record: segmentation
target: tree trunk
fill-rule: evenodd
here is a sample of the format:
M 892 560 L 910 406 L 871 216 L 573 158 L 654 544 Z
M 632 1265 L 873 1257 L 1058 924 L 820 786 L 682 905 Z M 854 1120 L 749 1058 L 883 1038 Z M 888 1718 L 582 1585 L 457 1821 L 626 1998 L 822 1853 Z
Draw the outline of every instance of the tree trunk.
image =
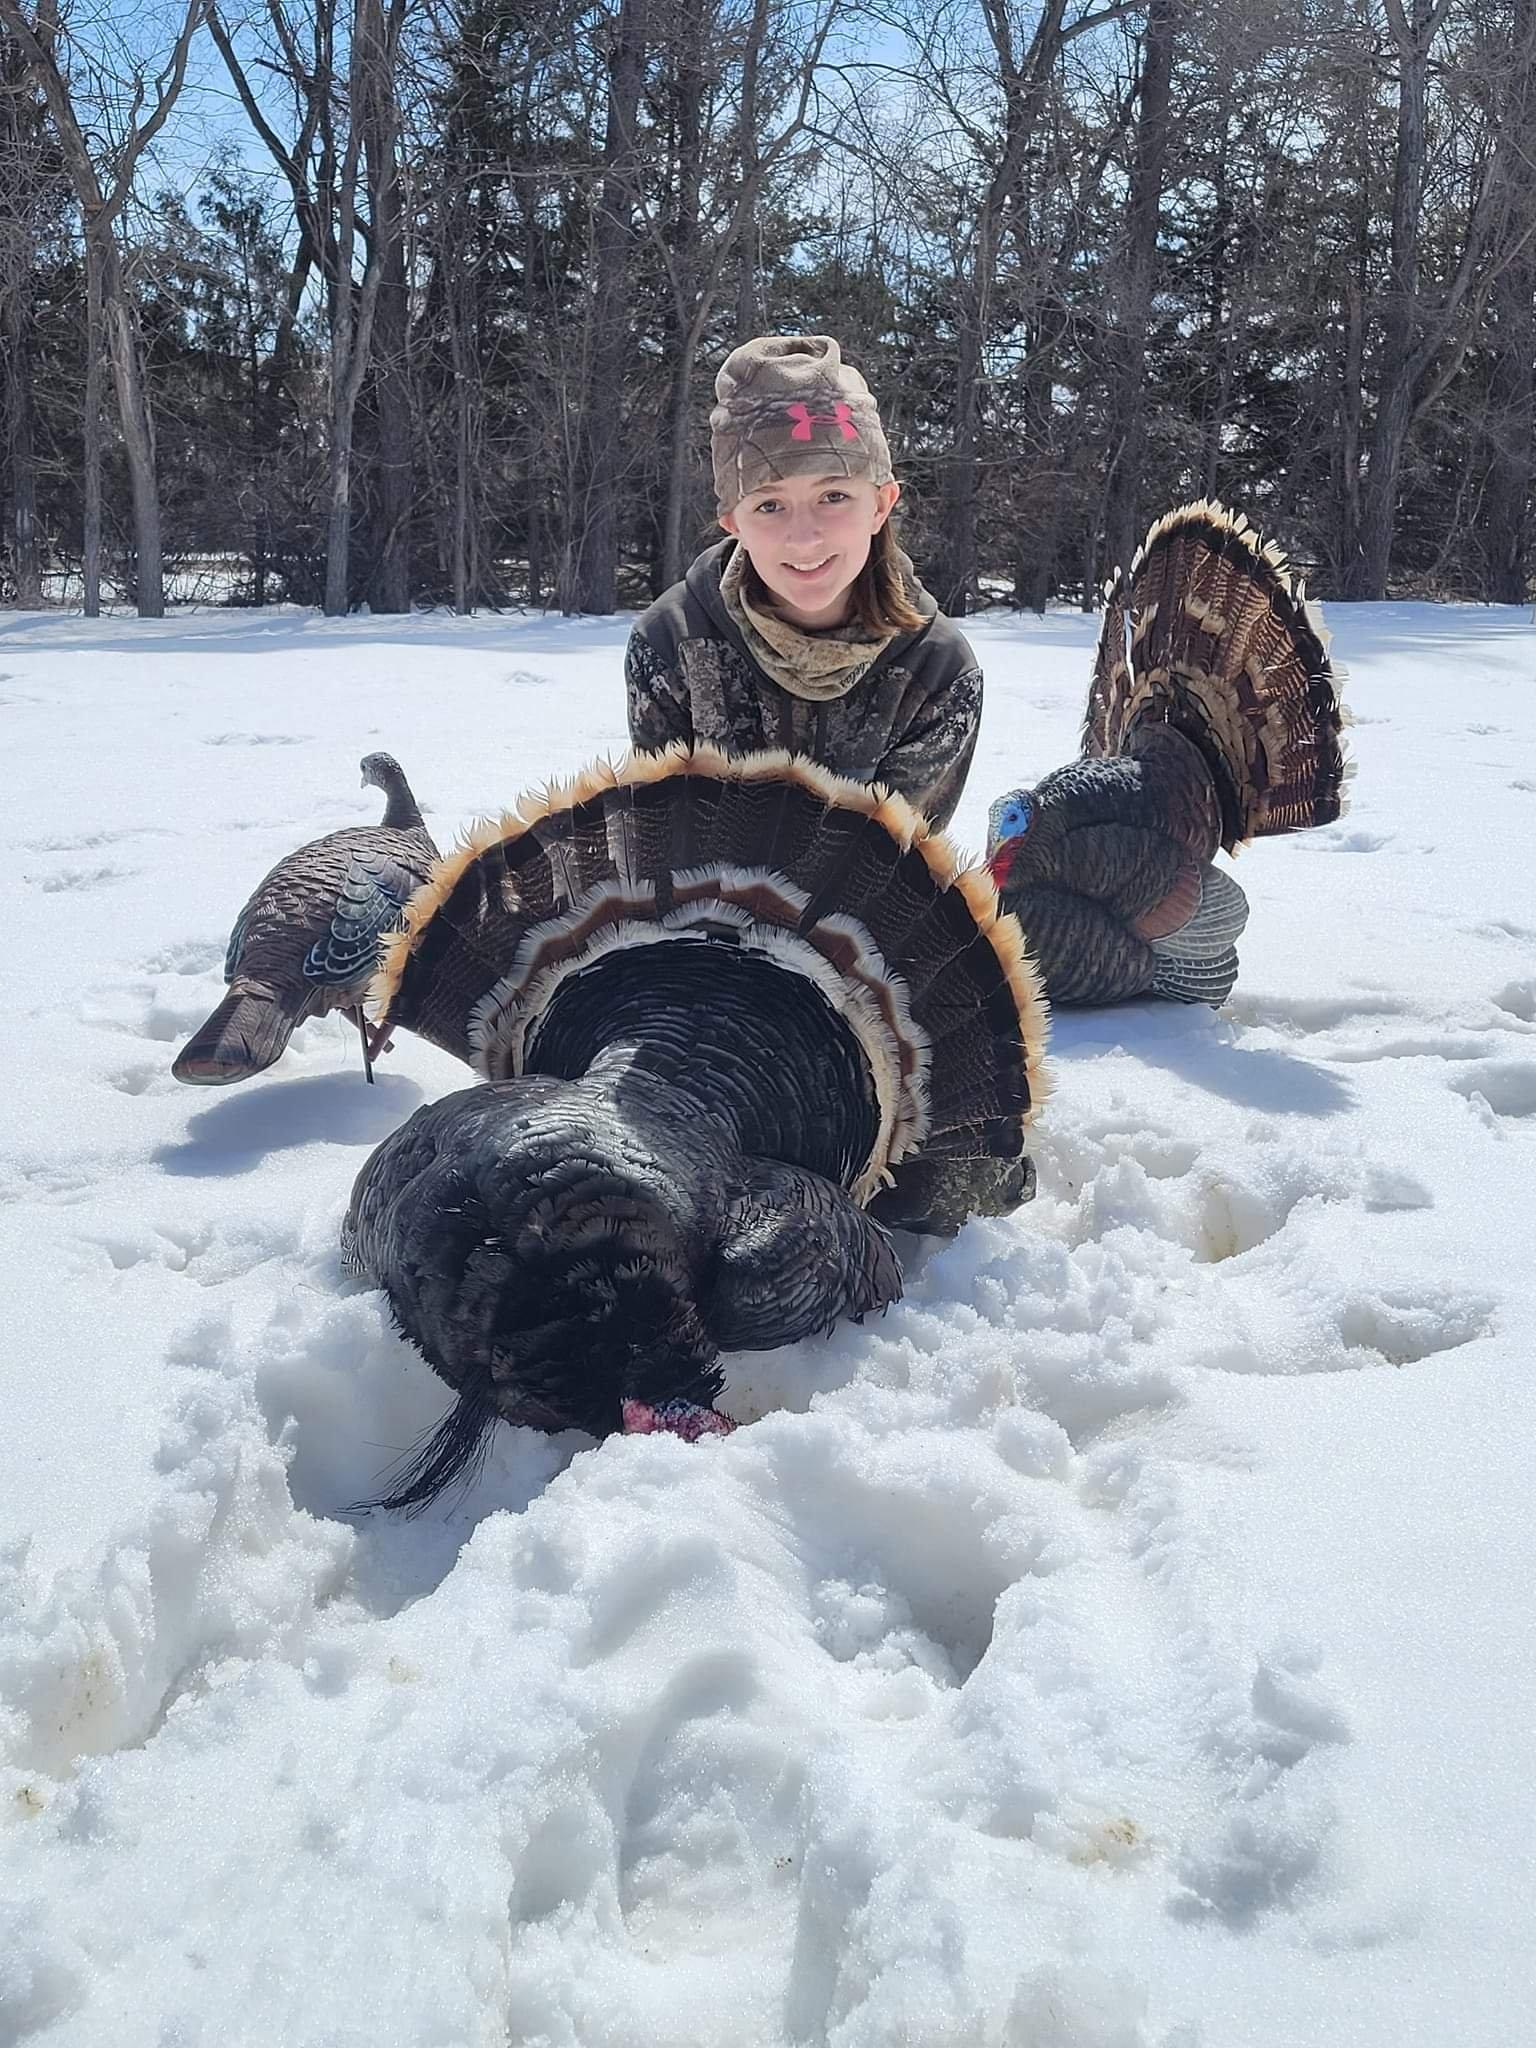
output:
M 6 280 L 0 320 L 0 362 L 3 366 L 5 394 L 5 468 L 10 481 L 12 566 L 18 606 L 37 609 L 42 604 L 42 559 L 37 517 L 37 484 L 29 310 L 31 270 Z
M 91 221 L 86 234 L 96 245 L 96 270 L 100 281 L 107 353 L 111 366 L 131 491 L 135 549 L 135 600 L 141 618 L 164 617 L 161 511 L 156 478 L 154 425 L 146 386 L 142 335 L 113 230 Z
M 17 46 L 7 36 L 0 50 L 0 161 L 9 167 L 9 193 L 0 210 L 0 377 L 4 393 L 4 470 L 10 482 L 10 535 L 13 578 L 18 606 L 37 609 L 42 603 L 41 541 L 37 523 L 37 478 L 34 425 L 35 411 L 31 326 L 36 256 L 34 236 L 39 112 L 25 86 L 25 66 Z
M 1536 241 L 1534 237 L 1505 267 L 1495 284 L 1489 342 L 1492 359 L 1488 405 L 1491 452 L 1484 491 L 1487 597 L 1494 602 L 1524 604 L 1529 592 L 1533 499 L 1536 489 Z M 1518 137 L 1505 234 L 1518 237 L 1536 217 L 1536 0 L 1520 0 L 1513 12 L 1513 43 L 1519 68 L 1507 116 Z
M 452 563 L 453 604 L 455 612 L 463 617 L 474 610 L 478 583 L 473 516 L 473 487 L 471 479 L 472 441 L 468 379 L 456 368 L 454 376 L 455 463 Z
M 463 616 L 473 610 L 480 597 L 478 496 L 475 475 L 482 390 L 478 378 L 473 299 L 474 271 L 468 256 L 467 205 L 461 191 L 451 214 L 453 242 L 449 253 L 450 271 L 445 290 L 453 387 L 454 453 L 454 502 L 452 572 L 455 611 Z
M 686 569 L 684 529 L 689 495 L 692 382 L 696 342 L 690 333 L 678 348 L 668 413 L 668 466 L 662 542 L 658 580 L 663 591 L 681 578 Z
M 381 249 L 375 242 L 360 287 L 352 277 L 357 233 L 356 202 L 368 106 L 385 40 L 381 0 L 357 0 L 352 36 L 350 90 L 351 119 L 335 182 L 338 212 L 331 332 L 327 553 L 324 604 L 326 617 L 345 616 L 350 606 L 350 549 L 356 404 L 368 364 L 381 277 Z
M 1393 178 L 1390 274 L 1382 321 L 1375 417 L 1369 438 L 1366 477 L 1361 495 L 1359 548 L 1347 594 L 1360 600 L 1386 597 L 1402 458 L 1414 412 L 1413 378 L 1419 290 L 1419 241 L 1426 154 L 1425 104 L 1429 44 L 1435 0 L 1406 0 L 1405 33 L 1398 33 L 1399 87 Z
M 378 269 L 371 263 L 360 290 L 347 275 L 338 280 L 331 349 L 327 547 L 324 611 L 327 617 L 345 616 L 350 606 L 350 552 L 354 435 L 357 397 L 368 356 L 373 310 L 377 295 Z
M 620 0 L 612 31 L 603 177 L 593 235 L 593 301 L 585 387 L 580 400 L 568 544 L 562 568 L 560 601 L 563 612 L 607 614 L 616 609 L 619 523 L 618 489 L 622 459 L 622 394 L 631 341 L 628 295 L 640 100 L 645 74 L 649 24 L 649 0 Z
M 976 574 L 976 497 L 983 342 L 995 260 L 995 240 L 988 230 L 990 207 L 984 207 L 977 227 L 970 277 L 961 278 L 950 452 L 945 460 L 941 515 L 941 542 L 936 560 L 934 594 L 941 608 L 954 617 L 966 615 Z
M 400 614 L 410 609 L 410 516 L 412 501 L 412 388 L 409 365 L 407 286 L 398 149 L 399 116 L 395 88 L 400 0 L 395 0 L 387 26 L 380 7 L 372 9 L 375 32 L 369 43 L 366 108 L 363 130 L 373 252 L 380 268 L 371 344 L 378 472 L 374 502 L 374 554 L 369 601 L 375 611 Z
M 1174 47 L 1180 20 L 1181 0 L 1149 0 L 1139 92 L 1139 111 L 1130 180 L 1119 312 L 1113 339 L 1114 382 L 1104 524 L 1106 568 L 1129 567 L 1142 527 L 1142 496 L 1146 417 L 1146 344 L 1150 322 L 1168 141 Z
M 331 617 L 346 616 L 350 602 L 350 544 L 352 505 L 352 475 L 356 405 L 364 367 L 367 361 L 378 280 L 377 265 L 371 263 L 360 290 L 346 277 L 337 284 L 337 314 L 332 328 L 329 497 L 324 613 Z
M 737 134 L 743 190 L 755 189 L 760 176 L 758 100 L 759 73 L 770 0 L 757 0 L 747 31 L 742 63 L 740 107 Z M 746 213 L 737 240 L 738 270 L 737 278 L 736 337 L 738 344 L 756 337 L 761 329 L 762 313 L 758 271 L 757 223 L 754 208 Z
M 1364 418 L 1364 297 L 1362 285 L 1353 279 L 1346 284 L 1346 323 L 1339 409 L 1339 471 L 1338 550 L 1340 588 L 1348 589 L 1359 571 L 1361 519 L 1360 460 Z
M 183 86 L 191 40 L 202 17 L 205 0 L 188 0 L 172 54 L 156 85 L 153 106 L 143 120 L 144 77 L 135 81 L 133 105 L 108 192 L 104 191 L 94 159 L 54 52 L 59 25 L 56 5 L 38 6 L 36 22 L 28 20 L 15 0 L 0 0 L 0 20 L 14 37 L 48 102 L 55 134 L 81 208 L 84 235 L 104 319 L 131 485 L 135 525 L 136 593 L 140 616 L 161 617 L 164 611 L 160 512 L 154 465 L 154 433 L 142 336 L 116 240 L 116 224 L 129 194 L 137 162 L 164 125 Z
M 85 617 L 94 619 L 100 616 L 102 552 L 102 446 L 103 327 L 101 285 L 96 262 L 88 243 L 86 249 L 87 299 L 86 352 L 83 409 L 83 520 L 82 543 L 83 594 Z

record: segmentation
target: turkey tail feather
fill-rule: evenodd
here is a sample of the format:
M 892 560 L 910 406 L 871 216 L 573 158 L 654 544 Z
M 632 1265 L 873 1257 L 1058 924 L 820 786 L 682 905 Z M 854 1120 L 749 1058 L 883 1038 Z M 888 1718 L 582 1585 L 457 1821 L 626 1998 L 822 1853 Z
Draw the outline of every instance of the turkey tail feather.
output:
M 173 1076 L 184 1083 L 218 1086 L 246 1079 L 275 1063 L 308 1010 L 305 997 L 237 986 L 226 996 L 183 1047 L 172 1066 Z
M 678 748 L 597 767 L 477 828 L 411 901 L 403 930 L 387 942 L 371 996 L 386 1027 L 401 1022 L 495 1078 L 521 1073 L 561 987 L 614 950 L 679 938 L 763 953 L 784 971 L 810 978 L 863 1048 L 879 1105 L 880 1135 L 850 1189 L 866 1201 L 895 1162 L 921 1146 L 950 1118 L 969 1128 L 996 1121 L 983 1149 L 1016 1153 L 1044 1091 L 1045 1008 L 1016 922 L 1002 913 L 989 875 L 968 867 L 904 800 L 780 752 L 731 759 L 709 748 Z
M 1330 661 L 1323 619 L 1274 547 L 1262 541 L 1248 522 L 1208 499 L 1182 507 L 1154 523 L 1127 574 L 1118 572 L 1110 585 L 1084 725 L 1083 752 L 1092 757 L 1138 752 L 1138 742 L 1170 724 L 1198 746 L 1213 776 L 1221 811 L 1221 838 L 1228 851 L 1250 838 L 1331 822 L 1342 813 L 1347 779 L 1339 673 Z

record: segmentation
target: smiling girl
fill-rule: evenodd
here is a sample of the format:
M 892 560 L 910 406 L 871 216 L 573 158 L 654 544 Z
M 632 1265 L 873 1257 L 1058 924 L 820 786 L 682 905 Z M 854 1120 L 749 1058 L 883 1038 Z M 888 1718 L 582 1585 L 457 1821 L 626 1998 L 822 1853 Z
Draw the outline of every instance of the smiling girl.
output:
M 828 336 L 756 338 L 733 351 L 717 375 L 710 439 L 719 518 L 726 535 L 639 618 L 625 658 L 631 744 L 654 751 L 675 740 L 712 744 L 733 755 L 771 747 L 806 755 L 841 775 L 894 788 L 940 827 L 947 823 L 958 801 L 975 746 L 982 701 L 982 676 L 966 639 L 923 589 L 888 524 L 900 495 L 874 398 Z

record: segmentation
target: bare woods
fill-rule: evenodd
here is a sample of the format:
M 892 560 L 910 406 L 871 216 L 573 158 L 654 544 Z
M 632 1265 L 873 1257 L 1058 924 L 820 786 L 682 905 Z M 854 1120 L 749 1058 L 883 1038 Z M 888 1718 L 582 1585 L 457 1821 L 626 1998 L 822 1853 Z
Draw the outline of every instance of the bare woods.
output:
M 835 332 L 879 393 L 909 492 L 905 536 L 946 604 L 1087 602 L 1153 510 L 1195 492 L 1234 499 L 1279 537 L 1326 595 L 1529 596 L 1536 537 L 1536 0 L 608 0 L 0 0 L 0 600 L 25 605 L 121 597 L 158 616 L 170 594 L 381 609 L 530 603 L 595 613 L 642 600 L 677 576 L 710 529 L 704 426 L 714 365 L 738 338 L 767 329 Z

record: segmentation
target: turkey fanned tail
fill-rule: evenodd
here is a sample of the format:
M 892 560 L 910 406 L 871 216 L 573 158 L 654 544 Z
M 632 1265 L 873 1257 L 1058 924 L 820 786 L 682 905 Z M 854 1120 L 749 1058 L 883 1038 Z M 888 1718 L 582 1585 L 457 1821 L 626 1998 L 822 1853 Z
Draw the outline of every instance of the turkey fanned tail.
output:
M 1342 744 L 1344 716 L 1321 618 L 1276 552 L 1242 519 L 1204 500 L 1157 520 L 1127 574 L 1118 572 L 1108 588 L 1079 759 L 993 805 L 989 861 L 1006 905 L 1018 917 L 1052 1003 L 1104 1003 L 1148 995 L 1219 1005 L 1231 990 L 1247 907 L 1241 891 L 1211 860 L 1252 838 L 1330 822 L 1342 810 L 1347 773 Z
M 1116 757 L 1140 751 L 1137 737 L 1169 725 L 1197 746 L 1210 772 L 1221 816 L 1221 842 L 1229 851 L 1250 838 L 1332 822 L 1342 813 L 1346 780 L 1340 679 L 1328 656 L 1328 631 L 1280 553 L 1244 519 L 1215 502 L 1202 499 L 1155 521 L 1127 574 L 1118 571 L 1109 586 L 1083 731 L 1085 757 Z

